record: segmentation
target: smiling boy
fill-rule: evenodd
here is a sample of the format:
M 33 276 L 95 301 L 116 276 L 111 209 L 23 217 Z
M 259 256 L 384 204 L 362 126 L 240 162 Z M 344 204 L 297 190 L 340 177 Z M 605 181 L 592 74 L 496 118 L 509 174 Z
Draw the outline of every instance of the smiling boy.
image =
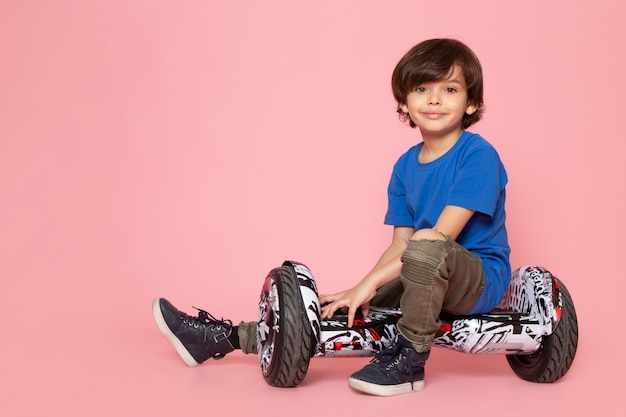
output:
M 330 318 L 338 309 L 347 310 L 351 326 L 358 307 L 366 314 L 370 304 L 380 306 L 400 306 L 403 314 L 398 324 L 400 333 L 394 346 L 378 354 L 370 364 L 350 377 L 349 384 L 354 389 L 376 395 L 394 395 L 421 390 L 424 385 L 424 365 L 429 356 L 431 344 L 439 327 L 439 316 L 442 311 L 458 315 L 484 313 L 493 309 L 501 300 L 510 278 L 509 248 L 505 223 L 505 189 L 507 175 L 496 151 L 484 138 L 464 130 L 480 119 L 483 109 L 483 85 L 481 65 L 472 51 L 461 42 L 450 39 L 431 39 L 416 45 L 397 64 L 392 77 L 392 87 L 401 119 L 420 131 L 422 142 L 408 150 L 395 164 L 388 189 L 388 210 L 384 223 L 394 226 L 392 241 L 371 271 L 352 288 L 335 294 L 320 296 L 323 318 Z

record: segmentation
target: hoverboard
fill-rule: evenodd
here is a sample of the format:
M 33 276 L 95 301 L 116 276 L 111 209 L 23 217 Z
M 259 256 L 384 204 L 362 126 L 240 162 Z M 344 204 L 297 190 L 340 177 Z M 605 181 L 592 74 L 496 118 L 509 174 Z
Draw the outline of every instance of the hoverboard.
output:
M 578 335 L 577 317 L 571 296 L 562 282 L 541 266 L 525 266 L 515 271 L 503 299 L 496 309 L 486 314 L 462 316 L 444 314 L 440 316 L 441 325 L 432 345 L 472 354 L 504 354 L 512 370 L 522 379 L 533 382 L 546 383 L 555 382 L 564 376 L 571 366 L 577 349 Z M 311 271 L 302 263 L 287 260 L 283 265 L 270 271 L 264 282 L 259 303 L 257 334 L 258 357 L 263 376 L 268 384 L 279 387 L 295 387 L 305 378 L 311 357 L 370 356 L 392 345 L 398 332 L 396 324 L 402 314 L 400 309 L 371 306 L 367 316 L 356 318 L 353 327 L 347 327 L 347 314 L 337 314 L 331 319 L 321 320 L 317 288 Z

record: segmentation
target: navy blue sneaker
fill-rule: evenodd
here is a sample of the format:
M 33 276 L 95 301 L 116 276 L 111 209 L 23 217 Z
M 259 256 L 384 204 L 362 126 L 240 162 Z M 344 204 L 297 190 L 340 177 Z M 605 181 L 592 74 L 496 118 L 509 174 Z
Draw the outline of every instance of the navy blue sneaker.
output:
M 424 365 L 429 356 L 430 350 L 419 354 L 402 335 L 398 335 L 395 344 L 389 348 L 377 353 L 375 358 L 361 370 L 353 374 L 349 379 L 349 386 L 354 389 L 369 394 L 383 396 L 392 396 L 422 390 L 424 386 Z
M 235 350 L 228 339 L 232 331 L 232 324 L 231 320 L 217 319 L 204 310 L 198 309 L 199 313 L 197 317 L 188 315 L 178 310 L 168 301 L 162 298 L 158 298 L 153 301 L 152 307 L 155 320 L 158 327 L 165 337 L 171 342 L 178 353 L 187 365 L 194 367 L 210 358 L 221 359 L 228 353 Z

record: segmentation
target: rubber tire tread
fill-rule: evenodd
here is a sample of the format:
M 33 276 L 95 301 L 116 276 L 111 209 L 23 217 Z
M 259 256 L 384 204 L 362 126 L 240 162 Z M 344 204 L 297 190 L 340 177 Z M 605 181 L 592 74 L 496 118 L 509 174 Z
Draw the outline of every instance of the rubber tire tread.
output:
M 267 383 L 276 387 L 294 387 L 300 384 L 306 375 L 314 346 L 315 338 L 304 307 L 296 274 L 293 268 L 286 266 L 274 269 L 276 275 L 274 279 L 278 293 L 280 309 L 279 327 L 280 331 L 276 335 L 274 350 L 267 372 L 264 376 Z
M 540 383 L 552 383 L 562 378 L 569 370 L 574 360 L 578 343 L 578 323 L 573 301 L 567 289 L 560 280 L 555 278 L 559 285 L 563 301 L 562 316 L 553 333 L 543 338 L 540 350 L 530 355 L 507 355 L 507 361 L 515 373 L 523 380 Z

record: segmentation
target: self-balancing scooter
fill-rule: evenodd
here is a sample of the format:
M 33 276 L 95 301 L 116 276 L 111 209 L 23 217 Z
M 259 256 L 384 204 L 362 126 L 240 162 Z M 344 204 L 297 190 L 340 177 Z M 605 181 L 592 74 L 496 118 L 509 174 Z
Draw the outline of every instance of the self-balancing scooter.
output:
M 526 266 L 514 271 L 510 284 L 500 305 L 488 314 L 465 316 L 442 315 L 440 329 L 432 345 L 472 354 L 505 354 L 511 369 L 523 380 L 544 383 L 555 382 L 565 375 L 573 362 L 577 347 L 578 335 L 577 317 L 571 297 L 563 283 L 544 268 L 537 266 Z M 400 310 L 371 306 L 368 316 L 357 319 L 351 328 L 347 326 L 347 315 L 336 315 L 330 320 L 321 320 L 317 288 L 311 271 L 302 263 L 286 261 L 283 265 L 270 271 L 264 282 L 259 303 L 257 341 L 260 366 L 266 383 L 279 387 L 295 387 L 303 380 L 307 372 L 310 359 L 318 356 L 371 355 L 392 345 L 397 333 L 396 323 L 402 314 Z

